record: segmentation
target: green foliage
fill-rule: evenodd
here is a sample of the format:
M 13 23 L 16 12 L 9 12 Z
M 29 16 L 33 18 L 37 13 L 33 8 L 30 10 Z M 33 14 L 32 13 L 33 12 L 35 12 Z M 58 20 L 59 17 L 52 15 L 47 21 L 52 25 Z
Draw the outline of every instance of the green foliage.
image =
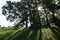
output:
M 13 2 L 9 1 L 5 2 L 8 3 L 2 7 L 3 11 L 2 9 L 2 14 L 6 15 L 8 17 L 6 19 L 11 21 L 11 22 L 15 21 L 15 26 L 17 29 L 18 26 L 25 25 L 27 26 L 25 27 L 28 27 L 28 23 L 30 23 L 30 26 L 36 27 L 39 26 L 39 27 L 43 25 L 43 24 L 48 26 L 49 24 L 49 20 L 52 15 L 52 20 L 53 20 L 55 24 L 56 22 L 55 23 L 56 19 L 55 21 L 56 17 L 56 15 L 57 17 L 59 13 L 60 15 L 59 11 L 60 13 L 59 9 L 60 11 L 60 4 L 59 3 L 60 1 L 54 0 L 22 0 L 19 2 Z M 40 10 L 38 10 L 39 8 L 40 6 Z M 57 4 L 57 2 L 58 2 L 58 3 Z M 16 26 L 17 26 L 17 27 L 16 27 Z

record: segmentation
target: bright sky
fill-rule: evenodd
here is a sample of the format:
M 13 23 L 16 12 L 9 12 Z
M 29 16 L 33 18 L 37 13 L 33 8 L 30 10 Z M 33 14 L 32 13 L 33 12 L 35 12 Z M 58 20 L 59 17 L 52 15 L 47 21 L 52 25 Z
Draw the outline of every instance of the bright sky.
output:
M 13 21 L 11 24 L 11 22 L 6 20 L 5 18 L 7 18 L 3 15 L 2 14 L 2 6 L 6 4 L 6 0 L 0 0 L 0 25 L 3 26 L 7 27 L 8 26 L 13 26 Z M 18 0 L 10 0 L 13 1 L 20 1 Z M 9 0 L 7 0 L 7 1 L 8 1 Z

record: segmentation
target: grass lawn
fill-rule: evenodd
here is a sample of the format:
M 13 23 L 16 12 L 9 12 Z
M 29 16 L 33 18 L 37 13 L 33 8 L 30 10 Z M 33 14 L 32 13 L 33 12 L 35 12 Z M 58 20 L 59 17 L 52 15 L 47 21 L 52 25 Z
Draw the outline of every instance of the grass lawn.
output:
M 31 29 L 23 27 L 16 29 L 15 30 L 13 29 L 4 28 L 6 29 L 2 28 L 0 28 L 0 40 L 60 40 L 60 29 L 57 27 L 51 27 L 38 29 L 38 28 Z

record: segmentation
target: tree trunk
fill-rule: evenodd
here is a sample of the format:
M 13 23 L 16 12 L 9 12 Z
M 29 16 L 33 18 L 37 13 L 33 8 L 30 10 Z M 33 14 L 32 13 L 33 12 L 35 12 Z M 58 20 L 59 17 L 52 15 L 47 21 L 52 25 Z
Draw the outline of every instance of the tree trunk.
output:
M 42 25 L 40 15 L 40 13 L 38 13 L 38 16 L 39 26 L 41 29 Z
M 48 18 L 48 14 L 46 12 L 46 18 L 47 26 L 50 26 Z
M 28 27 L 28 21 L 26 19 L 26 27 Z
M 53 18 L 53 22 L 56 23 L 56 21 L 54 13 L 52 15 Z

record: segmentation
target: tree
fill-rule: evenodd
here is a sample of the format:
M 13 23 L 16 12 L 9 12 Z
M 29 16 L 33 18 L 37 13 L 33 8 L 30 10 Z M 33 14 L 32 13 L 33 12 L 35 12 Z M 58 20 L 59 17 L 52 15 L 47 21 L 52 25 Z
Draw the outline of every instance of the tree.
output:
M 11 1 L 7 1 L 7 4 L 2 7 L 3 11 L 2 13 L 7 16 L 7 20 L 10 20 L 12 22 L 12 21 L 17 21 L 15 22 L 15 26 L 26 25 L 26 27 L 28 27 L 28 23 L 30 23 L 30 25 L 31 27 L 41 27 L 43 25 L 44 22 L 47 22 L 45 24 L 47 23 L 47 25 L 49 25 L 49 18 L 50 18 L 52 12 L 52 17 L 55 22 L 55 13 L 57 12 L 58 13 L 60 8 L 59 0 L 58 3 L 56 4 L 56 1 L 53 0 L 23 0 L 19 2 L 11 2 Z M 39 11 L 38 9 L 40 9 Z M 39 7 L 39 8 L 38 7 Z M 57 12 L 58 11 L 58 12 Z M 44 19 L 44 20 L 43 19 Z M 43 20 L 43 21 L 42 20 Z

